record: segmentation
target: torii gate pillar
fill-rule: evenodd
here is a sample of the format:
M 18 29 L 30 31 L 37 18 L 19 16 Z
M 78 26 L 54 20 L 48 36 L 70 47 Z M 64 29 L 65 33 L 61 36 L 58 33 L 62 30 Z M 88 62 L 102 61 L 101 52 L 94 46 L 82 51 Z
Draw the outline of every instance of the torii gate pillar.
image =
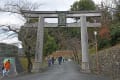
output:
M 82 53 L 82 70 L 86 72 L 90 72 L 89 63 L 88 49 L 88 36 L 87 29 L 86 16 L 81 16 L 80 18 L 81 22 L 80 20 L 81 24 L 81 39 Z
M 33 65 L 33 70 L 31 71 L 35 72 L 39 72 L 40 70 L 40 68 L 42 64 L 43 50 L 43 46 L 44 32 L 44 18 L 41 16 L 39 16 L 39 20 L 37 30 L 37 37 L 36 44 L 36 48 L 35 61 Z

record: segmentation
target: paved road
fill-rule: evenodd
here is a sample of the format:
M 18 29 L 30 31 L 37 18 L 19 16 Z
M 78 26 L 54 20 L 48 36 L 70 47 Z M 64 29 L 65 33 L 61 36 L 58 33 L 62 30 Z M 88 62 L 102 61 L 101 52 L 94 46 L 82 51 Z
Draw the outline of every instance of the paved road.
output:
M 35 74 L 27 75 L 24 76 L 6 79 L 4 80 L 112 80 L 106 77 L 100 76 L 89 74 L 87 74 L 80 72 L 79 67 L 72 62 L 65 62 L 67 63 L 63 63 L 62 65 L 55 65 L 48 69 L 49 70 L 43 73 L 39 73 Z

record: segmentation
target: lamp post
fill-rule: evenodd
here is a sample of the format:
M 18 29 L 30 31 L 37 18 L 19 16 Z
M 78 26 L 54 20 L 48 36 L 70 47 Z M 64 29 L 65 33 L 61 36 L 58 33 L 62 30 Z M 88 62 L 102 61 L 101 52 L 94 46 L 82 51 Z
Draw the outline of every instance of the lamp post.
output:
M 98 54 L 97 41 L 97 31 L 94 31 L 95 39 L 95 46 L 96 58 L 96 67 L 98 74 L 99 72 L 99 63 Z

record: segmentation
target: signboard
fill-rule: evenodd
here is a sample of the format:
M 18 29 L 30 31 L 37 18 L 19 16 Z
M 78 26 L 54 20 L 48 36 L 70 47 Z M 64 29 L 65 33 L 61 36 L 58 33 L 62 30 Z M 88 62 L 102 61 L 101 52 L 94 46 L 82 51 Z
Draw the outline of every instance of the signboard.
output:
M 58 15 L 58 26 L 66 26 L 66 13 L 63 12 L 59 12 Z
M 7 74 L 11 76 L 16 75 L 16 69 L 15 62 L 15 58 L 13 57 L 0 57 L 0 71 L 2 76 L 2 67 L 5 62 L 9 60 L 10 60 L 11 67 L 9 73 Z

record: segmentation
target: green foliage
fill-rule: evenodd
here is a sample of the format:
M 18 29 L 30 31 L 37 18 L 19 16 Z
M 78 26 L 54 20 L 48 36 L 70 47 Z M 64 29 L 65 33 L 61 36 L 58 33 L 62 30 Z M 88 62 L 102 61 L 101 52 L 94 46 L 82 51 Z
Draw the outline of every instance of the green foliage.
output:
M 54 37 L 49 34 L 48 35 L 48 30 L 46 28 L 45 32 L 45 36 L 44 41 L 45 45 L 44 43 L 44 54 L 42 55 L 46 56 L 50 54 L 51 54 L 54 50 L 55 52 L 58 47 L 58 45 L 57 45 L 55 40 Z
M 111 44 L 114 45 L 120 42 L 120 23 L 115 23 L 117 24 L 113 24 L 110 29 L 111 29 L 111 34 L 110 32 L 111 38 Z
M 75 37 L 80 38 L 80 28 L 69 28 L 68 31 L 69 29 L 68 33 L 71 37 Z
M 104 38 L 105 39 L 101 39 L 99 36 L 98 39 L 98 49 L 101 49 L 112 46 L 118 43 L 120 43 L 120 23 L 115 23 L 111 25 L 110 28 L 110 39 Z
M 73 11 L 80 11 L 83 10 L 81 11 L 86 10 L 95 10 L 96 8 L 94 2 L 91 0 L 81 0 L 74 2 L 73 5 L 72 5 L 70 10 Z
M 99 50 L 103 48 L 106 48 L 110 46 L 110 40 L 106 39 L 99 39 L 98 42 L 98 48 Z

